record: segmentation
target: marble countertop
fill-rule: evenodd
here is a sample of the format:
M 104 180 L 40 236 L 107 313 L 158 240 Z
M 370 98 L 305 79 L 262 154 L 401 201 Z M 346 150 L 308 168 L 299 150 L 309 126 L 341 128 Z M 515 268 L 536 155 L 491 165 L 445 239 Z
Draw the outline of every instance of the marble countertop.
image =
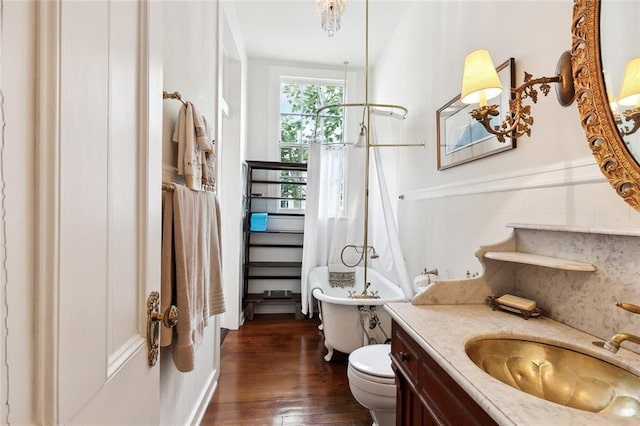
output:
M 533 337 L 545 342 L 577 350 L 611 362 L 640 376 L 640 356 L 622 347 L 616 355 L 592 344 L 597 338 L 553 320 L 543 317 L 526 320 L 516 315 L 494 310 L 485 305 L 413 305 L 409 303 L 391 303 L 385 305 L 385 309 L 416 341 L 496 422 L 502 425 L 567 425 L 576 424 L 585 425 L 638 424 L 638 420 L 588 412 L 562 406 L 527 394 L 500 382 L 477 367 L 467 356 L 464 349 L 467 341 L 474 338 L 510 336 Z

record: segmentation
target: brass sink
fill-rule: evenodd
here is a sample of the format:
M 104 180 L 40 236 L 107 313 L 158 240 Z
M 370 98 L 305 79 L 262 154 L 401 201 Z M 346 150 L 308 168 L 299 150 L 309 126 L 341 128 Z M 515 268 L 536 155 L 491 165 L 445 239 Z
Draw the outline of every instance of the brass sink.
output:
M 609 414 L 625 417 L 640 418 L 640 378 L 624 369 L 592 356 L 566 348 L 540 342 L 509 338 L 489 338 L 471 342 L 466 345 L 466 353 L 475 364 L 487 373 L 506 384 L 529 394 L 565 406 L 592 412 Z

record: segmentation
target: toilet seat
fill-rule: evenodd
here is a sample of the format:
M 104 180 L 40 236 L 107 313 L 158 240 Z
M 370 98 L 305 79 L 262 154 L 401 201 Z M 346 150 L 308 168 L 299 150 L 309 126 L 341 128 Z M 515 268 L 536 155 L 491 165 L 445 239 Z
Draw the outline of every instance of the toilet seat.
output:
M 396 418 L 396 393 L 395 376 L 391 366 L 390 350 L 392 345 L 386 344 L 379 344 L 361 347 L 350 353 L 347 372 L 351 392 L 358 403 L 369 410 L 375 426 L 394 426 Z
M 352 352 L 349 357 L 349 366 L 354 374 L 365 380 L 371 381 L 375 383 L 386 384 L 394 384 L 395 380 L 395 376 L 391 366 L 390 352 L 391 348 L 391 344 L 375 344 L 359 348 Z

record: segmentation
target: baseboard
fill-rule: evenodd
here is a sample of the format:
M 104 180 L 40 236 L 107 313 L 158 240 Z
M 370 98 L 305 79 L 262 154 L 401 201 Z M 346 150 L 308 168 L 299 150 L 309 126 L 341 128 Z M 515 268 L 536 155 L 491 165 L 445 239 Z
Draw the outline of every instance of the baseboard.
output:
M 229 329 L 225 328 L 221 328 L 220 331 L 220 345 L 221 347 L 229 331 Z
M 200 425 L 210 403 L 213 397 L 215 391 L 217 387 L 218 382 L 219 370 L 214 370 L 207 381 L 207 385 L 204 390 L 201 394 L 197 404 L 188 419 L 186 423 L 195 426 Z

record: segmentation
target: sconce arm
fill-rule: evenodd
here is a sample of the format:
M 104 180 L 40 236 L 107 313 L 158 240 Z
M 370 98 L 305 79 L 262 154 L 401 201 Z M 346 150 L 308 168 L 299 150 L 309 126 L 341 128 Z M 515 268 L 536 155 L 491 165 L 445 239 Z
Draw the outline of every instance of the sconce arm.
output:
M 530 136 L 534 120 L 531 114 L 531 105 L 523 105 L 523 99 L 531 99 L 532 103 L 537 103 L 538 97 L 538 90 L 546 97 L 550 91 L 552 83 L 557 83 L 557 98 L 559 103 L 564 106 L 570 105 L 575 97 L 571 59 L 571 54 L 567 51 L 561 55 L 557 65 L 555 76 L 535 78 L 525 71 L 523 84 L 516 88 L 511 88 L 510 113 L 499 125 L 491 127 L 491 118 L 499 116 L 499 107 L 495 105 L 483 106 L 471 112 L 472 117 L 482 124 L 489 133 L 494 134 L 499 142 L 505 142 L 505 137 L 516 138 L 526 135 Z
M 471 116 L 483 125 L 483 126 L 489 133 L 494 134 L 499 142 L 505 142 L 506 137 L 512 138 L 517 138 L 525 135 L 530 136 L 531 130 L 534 120 L 531 114 L 531 105 L 523 105 L 523 100 L 529 98 L 533 103 L 537 103 L 538 97 L 538 90 L 546 97 L 550 91 L 551 87 L 550 83 L 557 83 L 561 81 L 561 76 L 549 77 L 543 77 L 532 79 L 532 75 L 525 72 L 525 77 L 524 82 L 521 86 L 511 89 L 512 98 L 510 101 L 510 108 L 511 114 L 506 117 L 503 122 L 491 128 L 491 119 L 499 115 L 499 105 L 489 105 L 475 109 L 471 112 Z M 540 85 L 538 89 L 534 87 Z

